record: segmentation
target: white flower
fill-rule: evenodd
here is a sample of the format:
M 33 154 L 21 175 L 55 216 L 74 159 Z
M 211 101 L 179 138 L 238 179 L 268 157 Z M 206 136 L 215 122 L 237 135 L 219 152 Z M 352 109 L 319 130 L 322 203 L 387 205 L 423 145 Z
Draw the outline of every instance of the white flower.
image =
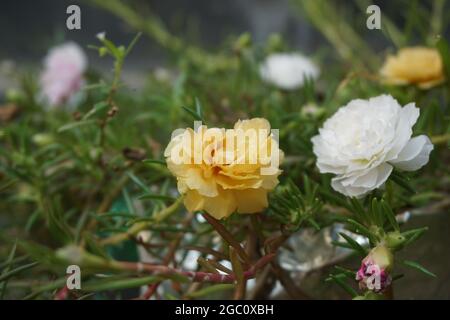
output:
M 79 91 L 83 83 L 83 74 L 87 66 L 87 59 L 82 49 L 76 44 L 71 42 L 52 48 L 49 52 L 44 61 L 44 70 L 41 76 L 40 83 L 41 81 L 42 94 L 51 106 L 58 105 L 65 102 L 75 93 Z
M 383 185 L 393 170 L 393 166 L 400 170 L 411 171 L 419 169 L 428 162 L 430 153 L 434 149 L 429 137 L 422 135 L 412 138 L 412 127 L 416 122 L 419 116 L 419 110 L 414 103 L 410 103 L 403 107 L 390 95 L 382 95 L 368 100 L 355 99 L 341 108 L 330 118 L 325 122 L 318 135 L 312 138 L 313 150 L 317 157 L 317 166 L 321 173 L 332 173 L 337 175 L 332 180 L 332 187 L 337 191 L 351 197 L 360 197 Z
M 264 81 L 271 83 L 282 89 L 289 90 L 294 90 L 303 86 L 306 78 L 316 79 L 319 75 L 319 68 L 309 59 L 299 54 L 293 53 L 281 53 L 270 55 L 260 67 L 260 74 Z

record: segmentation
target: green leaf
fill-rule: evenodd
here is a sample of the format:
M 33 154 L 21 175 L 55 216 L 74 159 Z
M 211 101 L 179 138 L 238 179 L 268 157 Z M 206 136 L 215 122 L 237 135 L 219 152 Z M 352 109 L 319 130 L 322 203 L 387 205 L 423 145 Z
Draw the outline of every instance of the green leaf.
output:
M 92 234 L 86 232 L 83 236 L 86 245 L 85 246 L 86 249 L 93 254 L 101 257 L 105 259 L 110 259 L 110 256 L 108 256 L 107 252 L 104 247 L 101 246 Z
M 47 284 L 43 285 L 38 288 L 33 290 L 34 291 L 23 298 L 25 300 L 27 300 L 34 299 L 42 293 L 48 291 L 52 291 L 56 289 L 58 289 L 65 285 L 67 281 L 67 277 L 65 276 L 63 277 L 58 279 L 54 281 Z
M 134 215 L 135 213 L 135 209 L 131 198 L 126 187 L 123 189 L 122 190 L 122 195 L 125 201 L 125 202 L 128 212 Z
M 203 119 L 203 109 L 199 99 L 196 96 L 195 101 L 196 113 L 199 115 L 200 119 Z
M 33 242 L 20 240 L 18 242 L 18 246 L 24 251 L 34 260 L 38 261 L 50 267 L 56 267 L 58 263 L 61 263 L 61 260 L 56 257 L 53 249 L 47 247 Z
M 353 247 L 346 242 L 335 241 L 331 241 L 332 245 L 348 249 L 353 249 Z
M 25 230 L 28 234 L 29 233 L 31 229 L 36 222 L 39 218 L 41 214 L 40 210 L 35 210 L 29 217 L 25 225 Z
M 420 271 L 425 274 L 432 277 L 437 278 L 437 276 L 433 273 L 422 266 L 418 263 L 413 261 L 405 260 L 403 262 L 404 266 L 405 265 L 413 268 Z
M 82 119 L 85 121 L 86 120 L 95 114 L 101 111 L 109 106 L 109 105 L 107 102 L 103 101 L 102 102 L 96 103 L 91 110 L 86 113 L 83 117 Z
M 105 38 L 99 39 L 102 43 L 109 51 L 111 55 L 117 59 L 122 59 L 124 56 L 124 52 L 120 50 L 119 49 L 113 42 L 104 37 Z
M 351 211 L 354 212 L 359 219 L 364 222 L 370 222 L 372 221 L 358 199 L 354 198 L 350 198 L 350 200 L 352 207 Z
M 390 177 L 395 183 L 410 193 L 415 194 L 416 192 L 412 187 L 409 182 L 407 178 L 403 175 L 396 171 L 393 171 Z
M 415 241 L 425 233 L 428 229 L 427 227 L 422 227 L 424 228 L 420 228 L 406 231 L 401 234 L 408 239 L 407 240 L 405 243 L 405 246 L 410 244 Z
M 347 203 L 342 197 L 332 193 L 322 187 L 320 187 L 319 190 L 319 192 L 321 195 L 332 203 L 334 203 L 350 211 L 354 211 L 353 210 L 352 206 Z
M 133 174 L 132 172 L 128 171 L 127 174 L 129 178 L 145 192 L 150 192 L 150 190 L 143 181 Z
M 11 265 L 11 263 L 14 259 L 17 247 L 17 239 L 13 246 L 6 262 L 7 267 L 2 271 L 1 275 L 5 275 L 6 273 L 10 271 Z M 6 281 L 0 285 L 0 299 L 3 300 L 6 290 L 7 285 L 7 281 Z M 1 284 L 1 280 L 0 282 Z
M 380 205 L 377 199 L 375 198 L 373 198 L 371 204 L 371 209 L 372 219 L 379 227 L 383 228 L 385 219 L 384 215 L 380 207 Z
M 108 212 L 110 213 L 97 214 L 93 214 L 93 217 L 98 220 L 107 219 L 117 217 L 130 219 L 132 218 L 136 218 L 136 215 L 125 212 Z
M 108 279 L 108 278 L 95 281 L 86 282 L 82 287 L 82 291 L 99 291 L 114 290 L 118 290 L 139 287 L 145 285 L 156 283 L 164 279 L 158 276 L 149 276 L 147 277 L 138 278 L 118 279 Z
M 10 278 L 11 277 L 16 275 L 23 271 L 30 269 L 38 265 L 38 262 L 34 262 L 32 263 L 31 263 L 24 265 L 0 275 L 0 282 L 4 281 Z
M 394 230 L 399 231 L 400 231 L 400 228 L 395 216 L 390 206 L 383 200 L 381 200 L 381 206 L 385 215 L 385 216 L 391 225 Z
M 341 273 L 346 275 L 346 277 L 353 280 L 355 276 L 355 272 L 351 270 L 338 266 L 334 266 L 334 270 L 335 269 Z
M 396 281 L 403 278 L 404 276 L 404 274 L 399 274 L 392 277 L 392 282 Z
M 351 224 L 355 229 L 356 232 L 361 234 L 365 236 L 370 239 L 374 238 L 373 237 L 373 236 L 369 229 L 363 225 L 356 221 L 352 219 L 346 219 L 347 223 Z
M 59 241 L 62 244 L 72 242 L 73 238 L 72 230 L 68 224 L 63 214 L 63 209 L 61 205 L 61 201 L 57 197 L 51 198 L 45 198 L 42 195 L 41 203 L 42 207 L 46 220 L 49 231 L 52 235 L 54 239 Z
M 27 255 L 25 255 L 12 259 L 13 260 L 8 260 L 4 262 L 0 263 L 0 269 L 5 269 L 10 266 L 12 265 L 21 263 L 25 261 L 29 258 Z
M 346 275 L 342 274 L 337 274 L 339 275 L 330 275 L 329 278 L 326 279 L 326 281 L 333 281 L 337 284 L 344 290 L 352 296 L 352 298 L 358 296 L 358 294 L 355 289 L 354 289 L 346 283 L 345 282 Z
M 135 36 L 127 47 L 125 52 L 125 56 L 127 56 L 131 51 L 142 35 L 142 32 L 140 32 L 135 35 L 137 36 Z
M 166 165 L 166 162 L 164 160 L 152 159 L 147 159 L 142 161 L 145 164 L 153 164 Z
M 204 122 L 202 116 L 195 111 L 187 107 L 183 106 L 182 105 L 182 109 L 185 111 L 195 119 L 195 120 Z
M 145 193 L 147 194 L 140 195 L 138 198 L 140 200 L 152 199 L 163 200 L 171 200 L 171 201 L 175 200 L 175 198 L 167 195 L 161 195 L 149 193 Z
M 314 219 L 310 218 L 306 220 L 308 221 L 308 223 L 314 227 L 317 231 L 320 231 L 321 227 L 320 226 Z

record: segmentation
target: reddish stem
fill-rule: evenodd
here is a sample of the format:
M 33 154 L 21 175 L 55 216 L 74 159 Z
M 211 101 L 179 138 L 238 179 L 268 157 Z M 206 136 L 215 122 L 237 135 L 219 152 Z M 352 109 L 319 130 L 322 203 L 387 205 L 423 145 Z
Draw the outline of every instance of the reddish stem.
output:
M 182 270 L 173 268 L 163 265 L 156 265 L 140 263 L 120 262 L 121 265 L 124 269 L 132 271 L 137 271 L 150 273 L 156 275 L 181 275 L 190 278 L 193 282 L 216 283 L 233 283 L 237 280 L 234 274 L 220 274 L 205 272 L 198 272 Z M 255 277 L 257 271 L 272 261 L 276 254 L 268 254 L 259 259 L 253 266 L 243 273 L 245 279 L 250 279 Z

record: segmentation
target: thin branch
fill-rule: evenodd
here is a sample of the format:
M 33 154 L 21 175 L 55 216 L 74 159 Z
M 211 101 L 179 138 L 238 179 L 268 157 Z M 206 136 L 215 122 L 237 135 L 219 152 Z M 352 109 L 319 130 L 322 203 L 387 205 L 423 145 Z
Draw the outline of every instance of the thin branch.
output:
M 233 274 L 220 274 L 205 272 L 196 272 L 177 269 L 162 265 L 156 265 L 140 263 L 124 262 L 126 261 L 118 262 L 117 260 L 116 265 L 121 269 L 135 272 L 148 273 L 156 275 L 168 276 L 179 275 L 190 279 L 195 282 L 212 283 L 236 283 L 236 276 Z M 273 260 L 276 254 L 268 254 L 259 259 L 256 263 L 247 270 L 243 272 L 244 279 L 246 280 L 254 278 L 258 270 L 262 268 Z

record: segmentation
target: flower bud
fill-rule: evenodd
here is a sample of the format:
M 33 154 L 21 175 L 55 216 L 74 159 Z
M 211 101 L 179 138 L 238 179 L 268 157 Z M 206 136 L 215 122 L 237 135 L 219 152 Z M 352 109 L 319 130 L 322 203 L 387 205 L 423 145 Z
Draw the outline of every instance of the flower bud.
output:
M 96 36 L 100 41 L 104 41 L 106 37 L 106 32 L 101 32 L 96 35 Z
M 395 251 L 402 248 L 404 245 L 406 241 L 406 238 L 400 232 L 396 231 L 387 233 L 385 238 L 385 242 L 387 247 Z
M 369 290 L 377 293 L 382 292 L 391 284 L 392 278 L 389 273 L 393 265 L 393 256 L 390 250 L 384 245 L 378 245 L 377 247 L 373 248 L 367 256 L 363 260 L 360 268 L 356 274 L 356 280 L 359 281 L 359 287 L 363 290 Z

